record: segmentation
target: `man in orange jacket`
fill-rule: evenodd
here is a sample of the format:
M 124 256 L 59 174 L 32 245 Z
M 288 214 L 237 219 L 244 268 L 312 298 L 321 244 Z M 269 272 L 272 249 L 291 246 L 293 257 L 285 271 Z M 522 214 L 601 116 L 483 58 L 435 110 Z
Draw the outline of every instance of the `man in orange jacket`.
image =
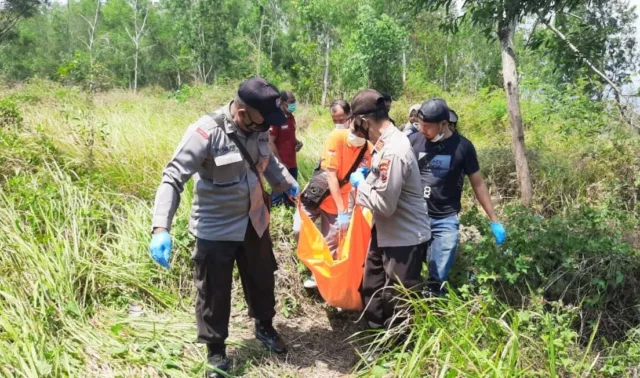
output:
M 330 194 L 317 208 L 311 208 L 302 202 L 301 207 L 313 222 L 320 218 L 320 230 L 331 252 L 335 254 L 340 243 L 340 232 L 347 230 L 350 220 L 349 197 L 352 187 L 349 181 L 349 172 L 360 156 L 363 148 L 367 148 L 356 167 L 369 167 L 371 163 L 371 157 L 372 145 L 363 138 L 356 135 L 353 129 L 336 129 L 329 134 L 324 144 L 320 164 L 320 169 L 325 171 Z M 300 216 L 297 211 L 294 220 L 294 234 L 297 239 L 301 226 Z M 317 287 L 315 280 L 312 276 L 309 280 L 305 281 L 304 286 L 309 289 Z

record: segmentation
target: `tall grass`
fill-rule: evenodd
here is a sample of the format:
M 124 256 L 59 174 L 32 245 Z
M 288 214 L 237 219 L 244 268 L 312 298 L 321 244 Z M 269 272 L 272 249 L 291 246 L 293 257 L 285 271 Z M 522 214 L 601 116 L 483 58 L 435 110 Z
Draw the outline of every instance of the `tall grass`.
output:
M 0 130 L 0 376 L 35 377 L 121 376 L 125 377 L 198 376 L 204 368 L 204 350 L 195 344 L 193 299 L 189 258 L 192 241 L 186 229 L 192 189 L 186 188 L 173 230 L 175 253 L 170 272 L 156 266 L 147 255 L 152 201 L 162 169 L 189 123 L 232 98 L 233 85 L 215 88 L 198 88 L 172 95 L 151 89 L 138 97 L 122 90 L 98 95 L 91 103 L 77 90 L 35 80 L 23 87 L 0 93 L 18 104 L 22 120 L 20 127 Z M 546 301 L 536 290 L 533 296 L 520 279 L 510 292 L 521 291 L 524 305 L 511 307 L 501 304 L 492 290 L 494 282 L 505 283 L 499 274 L 484 277 L 482 287 L 453 292 L 447 300 L 413 301 L 414 315 L 407 342 L 370 365 L 360 365 L 361 375 L 434 376 L 554 376 L 623 375 L 640 359 L 640 339 L 633 325 L 627 325 L 629 336 L 608 346 L 596 321 L 579 331 L 581 307 Z M 573 138 L 556 137 L 558 132 L 578 121 L 557 116 L 541 122 L 537 103 L 525 104 L 531 117 L 526 141 L 532 146 L 537 209 L 541 215 L 563 215 L 588 205 L 597 209 L 584 215 L 597 227 L 622 234 L 637 225 L 639 182 L 637 172 L 640 144 L 637 139 L 618 136 L 615 131 L 590 137 L 583 129 L 575 128 Z M 449 98 L 461 115 L 461 130 L 474 141 L 500 214 L 516 194 L 503 101 L 492 91 L 475 98 L 466 95 Z M 280 265 L 278 276 L 278 312 L 287 317 L 298 317 L 293 326 L 306 316 L 318 316 L 317 304 L 306 300 L 290 234 L 291 210 L 276 209 L 271 229 Z M 513 246 L 527 246 L 527 253 L 542 259 L 571 239 L 583 243 L 586 238 L 564 238 L 563 231 L 594 229 L 577 225 L 553 226 L 569 218 L 540 222 L 533 218 L 521 219 L 512 214 L 518 242 Z M 304 147 L 298 158 L 302 186 L 316 166 L 325 137 L 333 128 L 327 108 L 302 105 L 296 116 Z M 605 277 L 588 287 L 591 300 L 638 280 L 628 278 L 630 268 L 616 270 L 616 264 L 638 259 L 629 249 L 614 248 L 620 259 L 610 261 L 603 251 L 620 239 L 594 239 L 595 247 L 584 248 L 602 263 L 587 265 L 589 277 Z M 487 269 L 502 265 L 512 267 L 520 278 L 541 267 L 522 256 L 507 263 L 492 254 L 484 217 L 472 224 L 480 230 L 481 242 L 461 248 L 463 264 L 482 264 Z M 392 116 L 400 123 L 407 120 L 402 108 L 423 99 L 403 99 L 395 104 Z M 573 277 L 583 272 L 581 248 L 570 249 Z M 543 240 L 545 229 L 556 238 L 538 243 L 540 248 L 526 244 L 527 235 Z M 247 372 L 261 377 L 275 374 L 261 370 L 259 363 Z M 464 205 L 466 210 L 476 206 L 467 191 Z M 534 276 L 545 278 L 546 271 Z

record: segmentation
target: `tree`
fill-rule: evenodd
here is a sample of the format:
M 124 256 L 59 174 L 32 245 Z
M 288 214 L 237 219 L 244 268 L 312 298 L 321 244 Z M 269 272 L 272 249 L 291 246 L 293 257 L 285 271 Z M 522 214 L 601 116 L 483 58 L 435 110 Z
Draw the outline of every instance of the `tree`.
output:
M 404 43 L 406 39 L 406 32 L 396 21 L 386 14 L 377 15 L 372 7 L 365 5 L 360 7 L 355 24 L 357 28 L 350 33 L 343 52 L 346 56 L 343 72 L 345 83 L 350 89 L 355 90 L 365 86 L 398 95 L 402 87 L 402 54 Z
M 21 19 L 33 16 L 41 5 L 49 4 L 47 0 L 5 0 L 0 3 L 0 43 L 4 40 L 8 34 Z
M 532 198 L 532 187 L 526 151 L 523 126 L 520 106 L 518 77 L 514 37 L 518 23 L 522 21 L 524 17 L 535 15 L 545 15 L 554 12 L 571 10 L 585 1 L 575 0 L 532 0 L 528 1 L 512 0 L 468 0 L 463 3 L 461 16 L 455 13 L 455 0 L 414 0 L 414 4 L 434 9 L 445 8 L 448 16 L 441 25 L 447 30 L 453 32 L 457 31 L 459 24 L 469 17 L 473 26 L 480 27 L 487 38 L 499 38 L 502 54 L 503 80 L 512 132 L 512 142 L 515 158 L 517 175 L 523 204 L 529 205 Z
M 137 0 L 129 0 L 129 5 L 131 6 L 133 14 L 133 33 L 129 31 L 129 29 L 125 27 L 127 33 L 132 41 L 135 50 L 134 55 L 134 73 L 133 90 L 134 94 L 137 93 L 138 77 L 138 64 L 141 44 L 147 30 L 145 30 L 148 14 L 148 6 Z M 138 20 L 141 12 L 144 12 L 144 16 L 142 17 L 142 21 Z
M 92 17 L 81 16 L 87 25 L 87 39 L 82 41 L 85 45 L 87 49 L 89 57 L 89 90 L 92 95 L 95 89 L 95 72 L 94 68 L 95 58 L 95 46 L 97 39 L 97 31 L 99 20 L 101 4 L 101 0 L 97 0 L 95 3 L 95 11 Z
M 637 71 L 640 58 L 637 47 L 635 23 L 637 19 L 635 8 L 630 6 L 628 0 L 609 0 L 604 3 L 598 1 L 579 7 L 571 12 L 564 12 L 546 16 L 542 15 L 537 20 L 547 28 L 534 33 L 531 39 L 531 46 L 541 50 L 543 54 L 552 58 L 556 72 L 552 77 L 557 85 L 574 82 L 581 78 L 588 77 L 590 85 L 583 86 L 585 90 L 592 98 L 601 99 L 607 96 L 607 92 L 613 91 L 614 98 L 625 121 L 630 122 L 623 99 L 622 86 L 631 82 L 631 75 Z

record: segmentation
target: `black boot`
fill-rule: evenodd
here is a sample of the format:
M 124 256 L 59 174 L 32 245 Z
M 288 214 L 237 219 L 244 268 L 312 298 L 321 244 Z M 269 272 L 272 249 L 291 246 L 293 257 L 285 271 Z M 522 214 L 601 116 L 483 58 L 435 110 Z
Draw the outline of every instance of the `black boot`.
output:
M 220 378 L 225 377 L 217 372 L 221 371 L 225 372 L 229 370 L 230 366 L 230 360 L 227 358 L 226 353 L 225 345 L 215 344 L 207 344 L 208 352 L 208 362 L 209 368 L 207 369 L 205 377 L 208 378 Z
M 272 325 L 271 321 L 261 321 L 255 320 L 255 334 L 256 338 L 262 342 L 268 349 L 278 354 L 282 354 L 287 352 L 287 347 L 283 339 L 279 335 Z

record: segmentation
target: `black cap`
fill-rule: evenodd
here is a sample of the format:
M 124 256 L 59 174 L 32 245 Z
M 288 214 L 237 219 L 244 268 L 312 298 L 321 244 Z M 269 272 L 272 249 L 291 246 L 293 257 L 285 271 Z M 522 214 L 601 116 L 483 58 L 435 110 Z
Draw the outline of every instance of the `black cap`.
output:
M 418 118 L 424 122 L 435 123 L 443 121 L 450 121 L 450 110 L 447 105 L 445 101 L 441 99 L 431 99 L 423 103 L 418 113 Z
M 253 77 L 244 81 L 240 86 L 238 90 L 238 96 L 244 103 L 257 110 L 269 125 L 280 126 L 286 122 L 286 117 L 280 107 L 280 93 L 276 87 L 268 82 L 264 79 L 259 77 Z
M 388 102 L 392 102 L 392 98 L 391 95 L 385 92 L 386 93 L 382 93 L 382 98 L 383 96 L 384 101 Z
M 374 113 L 380 110 L 386 110 L 383 97 L 378 91 L 371 89 L 367 89 L 358 93 L 353 99 L 351 103 L 352 115 L 363 115 L 367 114 Z

